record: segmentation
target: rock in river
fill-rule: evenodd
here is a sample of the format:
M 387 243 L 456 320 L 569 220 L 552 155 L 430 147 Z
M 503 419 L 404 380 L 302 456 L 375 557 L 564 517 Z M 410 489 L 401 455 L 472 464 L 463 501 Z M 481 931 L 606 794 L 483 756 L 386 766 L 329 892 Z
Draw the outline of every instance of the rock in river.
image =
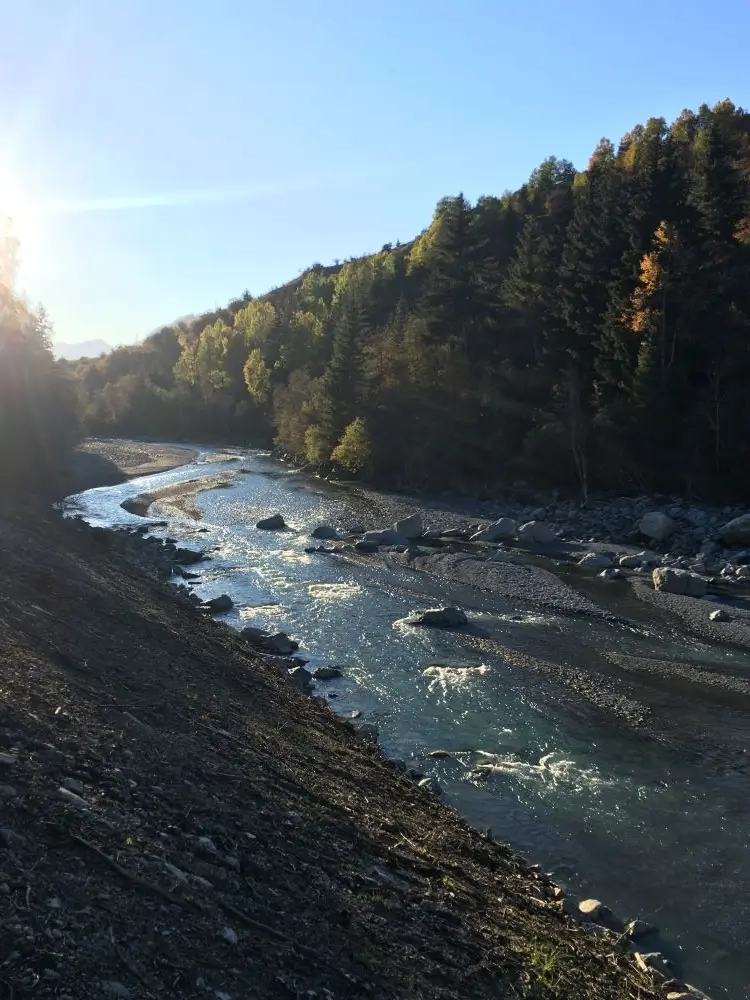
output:
M 652 511 L 644 515 L 641 519 L 638 525 L 638 531 L 643 535 L 658 541 L 664 541 L 673 534 L 677 526 L 675 521 L 667 515 L 658 511 Z
M 311 537 L 323 540 L 333 540 L 338 538 L 338 531 L 333 527 L 326 524 L 322 524 L 315 528 L 311 533 Z
M 730 621 L 731 619 L 727 612 L 722 609 L 716 609 L 709 614 L 709 618 L 711 621 L 726 622 Z
M 549 544 L 557 540 L 554 531 L 547 523 L 540 521 L 529 521 L 518 528 L 517 533 L 519 540 L 526 543 Z
M 290 639 L 285 633 L 281 632 L 273 634 L 250 626 L 241 630 L 240 635 L 256 646 L 269 652 L 279 655 L 284 656 L 294 652 L 299 648 L 299 644 L 294 640 Z
M 579 560 L 578 565 L 593 568 L 607 569 L 613 566 L 612 558 L 604 553 L 589 551 Z
M 204 603 L 204 606 L 215 613 L 220 613 L 228 611 L 233 607 L 233 602 L 229 595 L 224 594 L 209 600 Z
M 653 572 L 652 577 L 655 590 L 675 594 L 697 597 L 703 597 L 707 590 L 707 584 L 700 576 L 685 570 L 666 567 L 658 567 Z
M 426 610 L 422 612 L 418 612 L 404 619 L 405 624 L 445 628 L 456 628 L 465 626 L 468 622 L 467 616 L 459 609 L 452 607 L 445 607 Z
M 312 676 L 317 680 L 329 680 L 342 677 L 343 676 L 341 670 L 335 667 L 329 666 L 321 666 L 314 669 Z
M 186 565 L 196 563 L 200 561 L 204 558 L 205 553 L 202 551 L 185 548 L 178 548 L 174 554 L 174 561 L 181 564 Z
M 260 520 L 256 523 L 256 528 L 264 530 L 284 530 L 287 526 L 282 514 L 277 513 Z

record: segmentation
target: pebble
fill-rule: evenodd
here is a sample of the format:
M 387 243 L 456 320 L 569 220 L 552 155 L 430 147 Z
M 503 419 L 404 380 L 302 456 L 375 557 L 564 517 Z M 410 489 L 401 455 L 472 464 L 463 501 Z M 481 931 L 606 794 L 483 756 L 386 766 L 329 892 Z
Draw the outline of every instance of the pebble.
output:
M 228 926 L 225 926 L 222 931 L 222 938 L 230 944 L 234 945 L 238 944 L 238 936 L 234 929 Z
M 0 785 L 0 800 L 9 800 L 13 799 L 17 797 L 17 791 L 13 786 L 9 785 Z
M 63 780 L 61 784 L 63 788 L 67 789 L 69 791 L 74 793 L 79 796 L 83 794 L 83 784 L 78 780 L 69 776 Z
M 4 766 L 8 767 L 13 766 L 16 762 L 16 758 L 12 755 L 4 753 L 0 753 L 0 766 Z
M 58 790 L 58 793 L 60 797 L 70 804 L 83 809 L 90 809 L 89 803 L 80 796 L 66 788 L 61 786 Z
M 725 622 L 730 621 L 730 616 L 722 609 L 718 609 L 713 611 L 709 614 L 709 619 L 713 621 Z
M 451 755 L 447 750 L 440 749 L 431 751 L 428 755 L 433 758 L 449 758 Z

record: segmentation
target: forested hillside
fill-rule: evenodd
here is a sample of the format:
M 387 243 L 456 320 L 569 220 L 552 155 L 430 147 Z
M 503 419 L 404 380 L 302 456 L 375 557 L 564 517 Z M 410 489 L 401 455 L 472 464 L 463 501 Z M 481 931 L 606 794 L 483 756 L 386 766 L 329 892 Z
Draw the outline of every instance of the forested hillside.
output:
M 301 460 L 335 466 L 392 485 L 486 488 L 520 481 L 586 492 L 591 488 L 640 489 L 750 496 L 750 115 L 727 101 L 681 114 L 670 126 L 659 117 L 637 126 L 616 144 L 602 139 L 582 172 L 554 156 L 541 164 L 521 189 L 469 203 L 460 195 L 441 200 L 427 229 L 409 246 L 385 246 L 379 253 L 334 267 L 313 266 L 301 279 L 254 300 L 247 294 L 219 313 L 165 327 L 140 345 L 76 366 L 85 421 L 91 433 L 210 439 L 276 446 Z
M 68 459 L 68 452 L 79 436 L 80 427 L 76 412 L 75 396 L 71 382 L 54 359 L 50 348 L 48 323 L 43 311 L 33 312 L 14 293 L 17 245 L 8 227 L 3 225 L 0 235 L 0 504 L 14 497 L 20 491 L 51 484 Z

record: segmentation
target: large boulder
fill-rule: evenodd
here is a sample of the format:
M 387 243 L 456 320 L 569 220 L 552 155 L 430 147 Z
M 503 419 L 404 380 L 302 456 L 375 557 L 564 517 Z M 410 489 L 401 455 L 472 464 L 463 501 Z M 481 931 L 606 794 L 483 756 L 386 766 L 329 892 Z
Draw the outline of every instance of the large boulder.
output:
M 256 523 L 256 528 L 263 530 L 284 530 L 287 526 L 282 514 L 277 513 L 260 520 Z
M 670 517 L 662 512 L 658 511 L 652 511 L 645 514 L 638 523 L 638 531 L 646 537 L 662 542 L 669 538 L 674 532 L 677 526 L 675 521 Z
M 578 565 L 585 567 L 603 569 L 611 568 L 613 564 L 612 558 L 604 553 L 589 551 L 579 560 Z
M 201 551 L 188 549 L 189 548 L 177 548 L 173 557 L 175 562 L 184 565 L 194 564 L 200 561 L 204 558 L 205 553 Z
M 338 531 L 333 527 L 327 524 L 323 524 L 316 527 L 311 533 L 311 537 L 323 540 L 333 540 L 338 539 Z
M 229 595 L 224 594 L 220 596 L 209 600 L 205 602 L 204 606 L 214 613 L 220 613 L 228 611 L 233 607 L 233 602 Z
M 520 541 L 532 544 L 549 544 L 557 540 L 552 528 L 545 522 L 532 520 L 520 526 L 517 530 L 517 534 Z
M 720 536 L 723 542 L 729 546 L 741 546 L 750 545 L 750 514 L 746 514 L 735 518 L 726 523 L 720 530 Z
M 365 553 L 374 553 L 378 551 L 378 545 L 376 542 L 369 540 L 359 540 L 354 545 L 354 550 Z
M 274 634 L 248 625 L 240 631 L 240 635 L 253 645 L 272 654 L 284 656 L 291 654 L 299 648 L 299 644 L 294 640 L 290 639 L 285 633 L 279 632 Z
M 632 569 L 659 562 L 659 557 L 647 551 L 638 553 L 625 555 L 619 558 L 619 566 L 623 568 L 630 568 Z
M 675 594 L 697 597 L 705 596 L 707 589 L 706 581 L 699 576 L 686 570 L 667 567 L 659 567 L 653 570 L 652 579 L 655 590 Z
M 398 534 L 409 540 L 421 538 L 424 533 L 424 523 L 421 515 L 417 513 L 396 522 L 392 529 Z
M 465 626 L 468 622 L 467 616 L 459 609 L 452 607 L 445 607 L 426 610 L 413 614 L 405 619 L 406 623 L 412 625 L 447 628 L 456 628 Z
M 471 541 L 484 542 L 495 542 L 511 538 L 515 535 L 517 528 L 517 522 L 513 519 L 509 517 L 503 517 L 471 536 Z

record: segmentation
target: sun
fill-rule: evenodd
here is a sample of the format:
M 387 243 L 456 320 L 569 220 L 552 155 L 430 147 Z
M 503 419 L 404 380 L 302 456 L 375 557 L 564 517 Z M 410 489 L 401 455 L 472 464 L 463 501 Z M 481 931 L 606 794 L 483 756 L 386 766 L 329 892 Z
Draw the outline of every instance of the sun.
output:
M 19 272 L 22 277 L 35 270 L 43 254 L 43 242 L 41 224 L 41 213 L 39 204 L 30 191 L 20 180 L 17 173 L 0 165 L 0 238 L 11 241 L 15 246 Z

